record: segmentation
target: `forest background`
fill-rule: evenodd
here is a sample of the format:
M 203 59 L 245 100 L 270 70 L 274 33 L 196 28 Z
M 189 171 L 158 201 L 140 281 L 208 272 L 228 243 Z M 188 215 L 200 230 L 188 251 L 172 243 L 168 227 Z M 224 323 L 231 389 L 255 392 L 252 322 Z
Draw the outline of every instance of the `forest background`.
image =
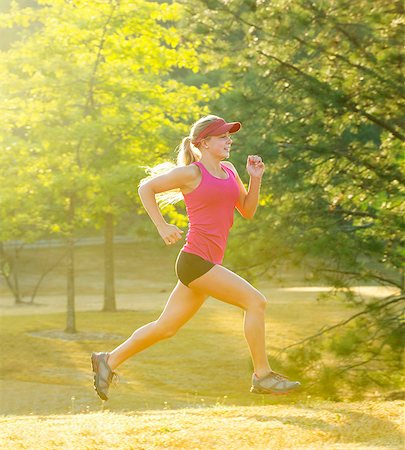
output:
M 266 163 L 259 208 L 253 222 L 237 217 L 227 252 L 227 264 L 250 281 L 276 279 L 286 264 L 303 268 L 307 281 L 334 287 L 322 296 L 324 301 L 338 296 L 343 305 L 356 311 L 347 318 L 307 336 L 282 351 L 282 359 L 305 383 L 316 383 L 318 395 L 337 399 L 341 389 L 361 395 L 371 389 L 388 390 L 400 395 L 404 335 L 401 314 L 404 299 L 403 234 L 403 143 L 405 138 L 403 57 L 404 9 L 401 1 L 219 0 L 163 1 L 130 0 L 2 1 L 0 77 L 1 92 L 0 215 L 1 273 L 4 287 L 18 305 L 34 301 L 38 290 L 45 289 L 54 269 L 63 267 L 66 274 L 66 333 L 77 333 L 75 306 L 75 243 L 82 238 L 101 237 L 104 243 L 104 313 L 116 312 L 114 245 L 118 236 L 159 239 L 140 202 L 136 189 L 147 167 L 176 158 L 176 148 L 194 121 L 209 112 L 243 124 L 234 141 L 231 159 L 244 180 L 247 154 L 259 154 Z M 37 280 L 28 290 L 24 283 L 24 253 L 31 244 L 56 241 L 63 245 L 63 252 L 47 260 Z M 361 285 L 389 287 L 387 296 L 373 298 L 358 296 L 352 288 Z M 183 204 L 164 209 L 165 218 L 182 228 L 187 226 Z

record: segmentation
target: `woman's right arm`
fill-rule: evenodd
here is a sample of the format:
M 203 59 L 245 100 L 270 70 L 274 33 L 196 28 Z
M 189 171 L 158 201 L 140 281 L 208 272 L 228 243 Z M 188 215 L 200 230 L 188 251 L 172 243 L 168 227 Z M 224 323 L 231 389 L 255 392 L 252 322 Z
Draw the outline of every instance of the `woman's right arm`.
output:
M 176 226 L 166 222 L 161 213 L 155 197 L 156 194 L 174 189 L 181 189 L 185 187 L 194 180 L 196 175 L 195 168 L 190 166 L 184 166 L 175 168 L 164 174 L 151 179 L 146 182 L 139 187 L 138 192 L 144 207 L 153 222 L 166 245 L 171 245 L 181 239 L 181 234 L 184 232 Z

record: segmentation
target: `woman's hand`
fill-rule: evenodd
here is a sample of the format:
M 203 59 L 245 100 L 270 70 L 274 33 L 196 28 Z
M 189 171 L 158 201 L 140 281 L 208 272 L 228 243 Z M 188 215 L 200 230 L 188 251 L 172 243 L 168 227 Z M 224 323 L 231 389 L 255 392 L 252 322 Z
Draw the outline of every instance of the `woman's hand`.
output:
M 262 178 L 265 168 L 265 166 L 260 156 L 254 155 L 249 155 L 247 161 L 247 166 L 246 164 L 247 171 L 250 176 L 254 178 Z
M 167 245 L 171 245 L 175 243 L 179 240 L 180 240 L 182 236 L 181 236 L 184 232 L 176 226 L 175 225 L 164 223 L 166 224 L 161 225 L 157 228 L 160 235 L 166 244 Z

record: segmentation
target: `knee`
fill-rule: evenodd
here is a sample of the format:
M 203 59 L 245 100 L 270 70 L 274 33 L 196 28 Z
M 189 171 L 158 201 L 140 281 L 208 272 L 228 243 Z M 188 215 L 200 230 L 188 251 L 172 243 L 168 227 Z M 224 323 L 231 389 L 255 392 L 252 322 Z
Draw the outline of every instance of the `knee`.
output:
M 177 333 L 178 329 L 177 329 L 173 326 L 169 324 L 160 323 L 159 321 L 155 321 L 154 323 L 155 331 L 156 335 L 161 339 L 167 339 L 172 337 Z
M 258 309 L 264 311 L 266 307 L 267 303 L 267 299 L 261 292 L 257 291 L 256 291 L 254 295 L 253 295 L 249 304 L 250 308 Z

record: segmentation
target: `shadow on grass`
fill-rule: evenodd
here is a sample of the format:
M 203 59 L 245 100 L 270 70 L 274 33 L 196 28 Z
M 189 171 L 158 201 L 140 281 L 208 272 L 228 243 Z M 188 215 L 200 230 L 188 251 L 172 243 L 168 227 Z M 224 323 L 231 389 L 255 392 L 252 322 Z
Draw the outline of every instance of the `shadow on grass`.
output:
M 303 428 L 303 430 L 316 431 L 328 434 L 330 438 L 335 440 L 340 443 L 350 443 L 355 444 L 366 443 L 369 445 L 373 444 L 389 448 L 393 448 L 393 444 L 403 444 L 405 440 L 405 435 L 400 431 L 398 426 L 390 420 L 377 417 L 364 412 L 357 412 L 346 408 L 337 403 L 333 407 L 323 408 L 318 406 L 314 408 L 310 407 L 305 408 L 304 411 L 311 410 L 311 417 L 304 415 L 290 415 L 286 417 L 282 417 L 275 415 L 255 415 L 249 417 L 261 422 L 278 422 L 286 425 Z M 312 415 L 314 414 L 320 416 L 324 415 L 326 419 L 321 419 Z

